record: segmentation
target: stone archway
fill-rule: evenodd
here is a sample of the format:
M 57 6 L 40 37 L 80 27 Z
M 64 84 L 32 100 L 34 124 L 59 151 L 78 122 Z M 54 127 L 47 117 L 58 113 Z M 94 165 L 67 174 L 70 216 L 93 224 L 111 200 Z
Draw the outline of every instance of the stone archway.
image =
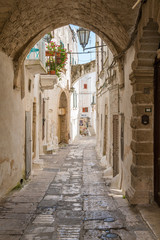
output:
M 66 93 L 63 91 L 60 96 L 59 104 L 58 117 L 58 142 L 61 143 L 68 143 L 68 137 L 69 139 L 68 132 L 68 123 L 69 125 L 68 116 L 68 103 Z
M 46 0 L 36 1 L 29 0 L 25 1 L 11 0 L 8 2 L 3 4 L 4 9 L 6 9 L 0 20 L 0 44 L 1 50 L 13 59 L 14 69 L 14 88 L 20 88 L 21 80 L 23 77 L 23 62 L 28 53 L 38 40 L 42 38 L 47 33 L 50 31 L 68 24 L 73 24 L 85 27 L 93 31 L 98 35 L 99 35 L 112 51 L 114 55 L 121 53 L 128 45 L 130 41 L 138 15 L 139 8 L 132 10 L 135 0 L 122 0 L 117 3 L 117 0 L 107 1 L 91 0 L 81 0 L 83 1 L 75 0 L 74 2 L 71 0 L 63 0 L 59 2 L 58 0 Z M 121 9 L 121 11 L 117 11 L 117 9 Z
M 153 139 L 154 133 L 153 123 L 154 121 L 154 65 L 156 54 L 160 40 L 160 35 L 158 31 L 159 25 L 158 27 L 157 20 L 159 15 L 157 10 L 158 9 L 158 1 L 156 2 L 149 1 L 147 6 L 146 4 L 143 9 L 141 21 L 139 25 L 139 34 L 136 39 L 135 48 L 136 52 L 135 55 L 135 59 L 132 65 L 133 71 L 130 76 L 131 83 L 133 87 L 133 94 L 131 98 L 132 106 L 132 120 L 131 118 L 132 135 L 131 150 L 132 148 L 133 159 L 131 167 L 131 187 L 128 189 L 127 194 L 128 198 L 132 204 L 144 203 L 145 204 L 149 203 L 153 201 L 154 187 L 154 137 Z

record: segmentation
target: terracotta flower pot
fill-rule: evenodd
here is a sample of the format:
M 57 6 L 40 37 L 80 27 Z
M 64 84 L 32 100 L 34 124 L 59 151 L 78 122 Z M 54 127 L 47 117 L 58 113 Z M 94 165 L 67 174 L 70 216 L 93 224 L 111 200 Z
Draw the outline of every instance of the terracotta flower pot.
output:
M 56 53 L 56 57 L 59 58 L 57 57 L 61 57 L 61 53 Z
M 55 56 L 55 52 L 53 51 L 51 51 L 47 50 L 46 52 L 46 56 Z
M 55 70 L 51 70 L 50 73 L 51 75 L 55 75 Z
M 57 57 L 56 60 L 59 65 L 61 62 L 61 58 L 59 57 Z

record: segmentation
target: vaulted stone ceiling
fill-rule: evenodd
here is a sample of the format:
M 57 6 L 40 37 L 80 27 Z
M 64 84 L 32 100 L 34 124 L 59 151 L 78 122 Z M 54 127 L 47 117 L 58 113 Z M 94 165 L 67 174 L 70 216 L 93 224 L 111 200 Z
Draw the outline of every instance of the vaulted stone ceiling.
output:
M 0 38 L 0 44 L 1 48 L 7 55 L 12 57 L 17 62 L 21 56 L 25 57 L 30 49 L 44 34 L 56 28 L 69 24 L 73 24 L 85 27 L 93 31 L 101 37 L 108 45 L 114 54 L 121 52 L 128 44 L 136 23 L 139 10 L 139 6 L 132 10 L 132 6 L 135 4 L 136 0 L 33 0 L 6 0 L 4 1 L 0 0 L 0 29 L 1 33 Z

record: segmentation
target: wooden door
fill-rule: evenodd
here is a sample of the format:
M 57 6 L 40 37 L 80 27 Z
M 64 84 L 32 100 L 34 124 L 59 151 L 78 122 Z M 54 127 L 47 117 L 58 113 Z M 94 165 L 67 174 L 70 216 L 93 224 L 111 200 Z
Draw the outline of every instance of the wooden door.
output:
M 33 102 L 33 107 L 32 122 L 32 153 L 34 159 L 36 152 L 36 102 Z
M 160 207 L 160 60 L 156 60 L 155 69 L 155 74 L 154 93 L 154 194 L 155 200 L 158 204 Z
M 123 162 L 124 158 L 124 122 L 125 118 L 124 120 L 124 114 L 121 114 L 121 159 Z
M 25 114 L 25 176 L 27 180 L 31 173 L 32 159 L 32 146 L 31 141 L 32 143 L 31 137 L 32 133 L 31 132 L 31 113 L 30 111 L 26 111 Z
M 103 155 L 106 155 L 107 147 L 107 126 L 108 128 L 107 123 L 107 115 L 105 115 L 104 129 L 104 140 L 103 151 Z
M 45 100 L 43 99 L 42 113 L 42 140 L 44 140 L 45 136 L 45 119 L 46 121 L 45 116 Z
M 119 122 L 118 115 L 113 115 L 113 176 L 116 176 L 119 172 L 119 146 L 118 142 L 119 132 Z
M 104 140 L 103 151 L 103 155 L 106 155 L 107 147 L 107 139 L 108 135 L 107 137 L 108 131 L 108 115 L 107 117 L 108 111 L 107 112 L 108 108 L 107 110 L 107 104 L 105 104 L 105 114 L 104 129 Z

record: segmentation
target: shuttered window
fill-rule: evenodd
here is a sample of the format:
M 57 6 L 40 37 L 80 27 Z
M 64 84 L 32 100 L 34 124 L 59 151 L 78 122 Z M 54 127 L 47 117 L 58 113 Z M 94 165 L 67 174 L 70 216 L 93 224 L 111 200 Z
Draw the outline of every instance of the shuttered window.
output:
M 74 90 L 73 95 L 73 108 L 77 108 L 77 94 Z
M 82 108 L 82 112 L 88 112 L 88 107 L 84 107 L 86 108 Z

